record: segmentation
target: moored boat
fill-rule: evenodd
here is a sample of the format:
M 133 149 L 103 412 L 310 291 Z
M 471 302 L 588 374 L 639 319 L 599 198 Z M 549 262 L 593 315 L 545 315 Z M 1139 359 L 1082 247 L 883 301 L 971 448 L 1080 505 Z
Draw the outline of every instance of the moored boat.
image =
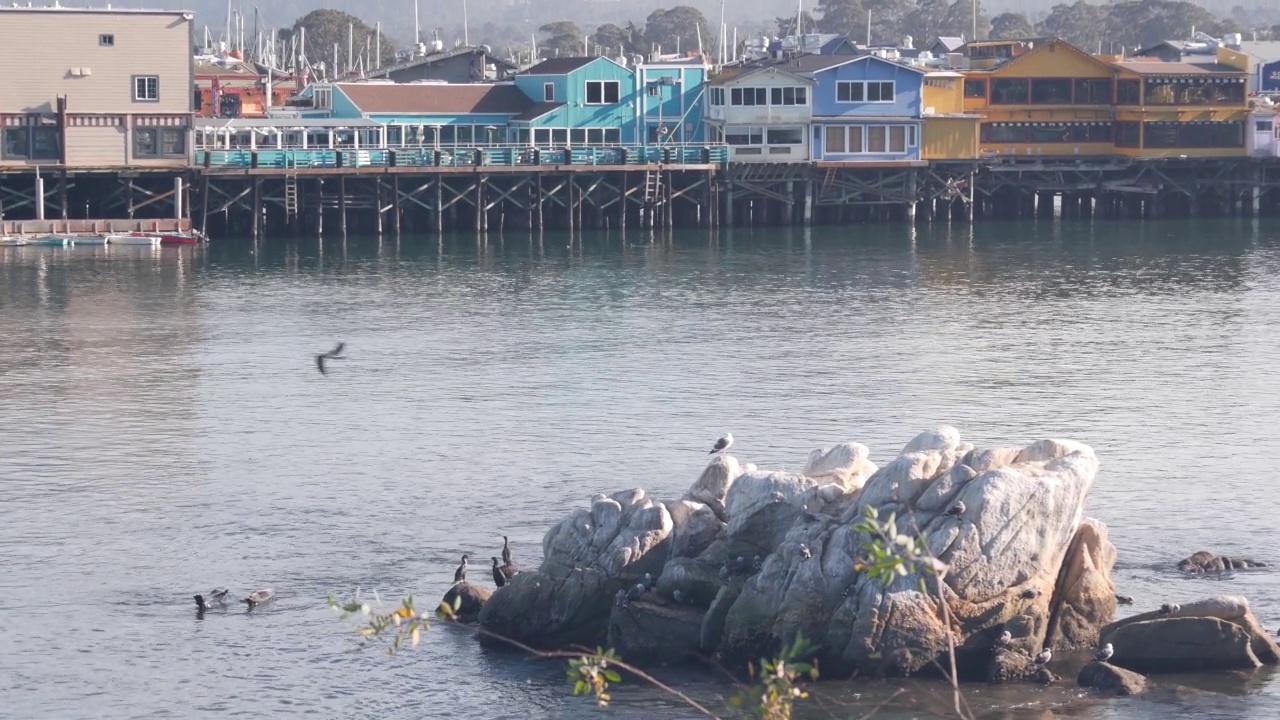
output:
M 130 234 L 134 236 L 154 237 L 159 238 L 160 244 L 197 244 L 202 241 L 202 236 L 196 233 L 172 232 L 135 232 Z
M 27 244 L 35 246 L 52 247 L 66 247 L 71 245 L 72 241 L 70 238 L 61 236 L 44 236 L 30 239 Z
M 24 246 L 29 244 L 28 239 L 14 236 L 0 236 L 0 246 Z
M 124 245 L 155 246 L 161 244 L 161 237 L 153 235 L 129 234 L 119 234 L 106 236 L 106 243 L 113 245 Z
M 108 236 L 104 235 L 80 235 L 74 237 L 73 241 L 76 246 L 104 246 L 108 244 Z

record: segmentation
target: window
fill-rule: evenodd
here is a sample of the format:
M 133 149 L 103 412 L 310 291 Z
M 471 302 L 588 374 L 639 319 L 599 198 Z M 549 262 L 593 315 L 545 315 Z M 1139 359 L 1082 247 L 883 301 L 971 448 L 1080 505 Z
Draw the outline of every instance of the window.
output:
M 1132 106 L 1141 105 L 1140 81 L 1136 80 L 1119 80 L 1116 85 L 1116 104 Z
M 846 126 L 826 126 L 825 141 L 825 153 L 846 153 Z
M 314 87 L 312 93 L 312 106 L 316 109 L 330 109 L 332 106 L 332 93 L 333 91 L 331 87 Z
M 720 87 L 710 88 L 710 106 L 724 106 L 724 88 Z
M 889 151 L 892 153 L 906 153 L 906 126 L 889 126 Z
M 1255 129 L 1256 132 L 1272 132 L 1274 123 L 1270 120 L 1261 120 L 1256 122 Z
M 584 145 L 586 142 L 586 132 L 585 128 L 574 128 L 570 130 L 569 140 L 572 145 Z
M 138 127 L 134 129 L 134 157 L 140 158 L 159 157 L 158 128 L 150 127 Z
M 653 97 L 658 97 L 660 93 L 660 89 L 658 85 L 648 85 L 647 92 L 648 96 Z
M 1074 104 L 1095 105 L 1111 105 L 1113 101 L 1112 94 L 1112 81 L 1108 79 L 1075 79 Z
M 966 79 L 964 82 L 964 97 L 969 98 L 978 98 L 985 99 L 987 94 L 987 83 L 985 79 Z
M 1115 137 L 1114 142 L 1117 147 L 1134 148 L 1140 147 L 1140 123 L 1136 122 L 1117 122 L 1115 125 Z
M 1216 78 L 1196 79 L 1178 78 L 1150 78 L 1145 80 L 1145 96 L 1147 104 L 1193 105 L 1198 106 L 1221 104 L 1244 104 L 1244 82 L 1233 78 L 1220 79 Z
M 1070 79 L 1052 78 L 1035 78 L 1030 81 L 1030 100 L 1032 104 L 1045 104 L 1062 105 L 1071 104 L 1073 83 Z
M 773 106 L 802 106 L 807 105 L 807 88 L 803 87 L 780 87 L 778 88 L 772 88 L 770 101 Z
M 550 144 L 551 134 L 550 128 L 534 128 L 534 143 L 539 146 L 545 146 Z
M 767 88 L 762 87 L 758 88 L 747 87 L 745 88 L 735 88 L 731 89 L 730 102 L 732 106 L 763 106 L 767 105 Z
M 729 145 L 763 145 L 763 135 L 762 128 L 756 127 L 731 126 L 725 128 L 725 143 Z
M 27 126 L 16 128 L 5 128 L 3 133 L 4 157 L 8 159 L 27 159 L 30 155 L 30 140 Z
M 913 125 L 908 127 L 908 146 L 913 147 L 917 146 L 917 127 Z
M 802 145 L 804 142 L 804 132 L 802 128 L 768 128 L 766 135 L 768 145 Z
M 991 104 L 1026 104 L 1028 100 L 1028 81 L 1024 78 L 1009 79 L 997 78 L 991 81 Z
M 186 153 L 186 128 L 164 128 L 161 133 L 161 153 L 165 156 L 169 157 L 176 156 L 184 156 Z
M 891 81 L 877 81 L 866 83 L 866 96 L 868 102 L 893 102 L 895 98 L 894 89 L 894 83 Z
M 611 144 L 616 145 L 621 143 L 620 136 L 620 128 L 604 128 L 604 140 L 605 144 Z
M 618 81 L 587 81 L 586 86 L 586 105 L 592 105 L 615 104 L 619 102 L 620 92 L 620 86 Z
M 555 102 L 555 88 L 554 83 L 544 83 L 544 102 Z
M 1239 122 L 1150 122 L 1144 123 L 1144 147 L 1151 148 L 1234 148 L 1243 147 L 1243 124 Z
M 884 153 L 887 149 L 887 126 L 867 126 L 867 152 L 872 153 Z
M 848 126 L 848 151 L 854 153 L 859 153 L 864 152 L 863 141 L 864 130 L 862 126 Z
M 568 140 L 568 132 L 567 128 L 552 128 L 551 140 L 552 144 L 560 146 L 567 144 Z
M 862 82 L 845 81 L 837 81 L 836 88 L 837 102 L 863 102 L 865 98 L 864 85 Z
M 113 47 L 115 39 L 113 34 L 99 34 L 99 42 L 100 46 L 107 47 Z
M 159 81 L 158 76 L 133 76 L 133 101 L 159 101 L 159 93 L 158 89 Z

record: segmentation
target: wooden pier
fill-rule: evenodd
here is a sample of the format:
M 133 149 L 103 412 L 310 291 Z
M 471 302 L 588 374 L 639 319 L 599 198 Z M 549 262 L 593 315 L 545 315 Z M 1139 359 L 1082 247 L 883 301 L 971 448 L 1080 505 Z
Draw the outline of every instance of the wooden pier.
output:
M 954 161 L 861 163 L 728 163 L 694 155 L 625 158 L 627 162 L 582 162 L 565 152 L 563 163 L 541 157 L 536 164 L 461 162 L 401 164 L 333 161 L 330 165 L 297 167 L 270 162 L 204 163 L 177 171 L 100 168 L 68 172 L 56 167 L 0 171 L 0 233 L 23 233 L 201 229 L 215 238 L 296 235 L 415 233 L 461 230 L 487 231 L 860 223 L 881 221 L 934 222 L 1044 217 L 1196 217 L 1280 215 L 1280 158 L 1096 159 L 1027 157 Z

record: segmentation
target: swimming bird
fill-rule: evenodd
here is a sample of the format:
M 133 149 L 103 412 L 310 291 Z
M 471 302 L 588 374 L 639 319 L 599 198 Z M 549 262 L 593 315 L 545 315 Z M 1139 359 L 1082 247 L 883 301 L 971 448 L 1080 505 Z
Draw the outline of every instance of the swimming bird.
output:
M 461 558 L 461 563 L 455 571 L 454 584 L 465 582 L 468 565 L 469 556 L 464 554 Z
M 1095 660 L 1104 662 L 1110 659 L 1114 653 L 1114 649 L 1112 643 L 1107 643 L 1095 653 Z
M 798 547 L 799 552 L 803 559 L 807 560 L 812 557 L 812 553 L 810 549 L 807 545 L 802 543 Z
M 208 598 L 198 594 L 194 596 L 195 601 L 198 609 L 202 611 L 212 609 L 216 606 L 219 607 L 225 607 L 226 603 L 226 597 L 229 591 L 224 588 L 215 588 L 210 594 Z
M 1036 665 L 1046 665 L 1052 658 L 1052 650 L 1049 648 L 1045 648 L 1040 654 L 1036 656 L 1035 661 Z
M 733 443 L 734 439 L 731 433 L 727 433 L 717 440 L 709 454 L 714 454 L 726 451 Z
M 1041 596 L 1042 592 L 1039 588 L 1029 588 L 1022 591 L 1020 595 L 1021 599 L 1034 599 Z
M 1157 615 L 1171 615 L 1177 613 L 1180 609 L 1180 605 L 1165 603 L 1161 607 L 1157 612 Z
M 962 515 L 966 510 L 966 505 L 961 501 L 956 501 L 943 515 Z
M 267 588 L 263 588 L 254 591 L 247 597 L 243 600 L 248 606 L 251 609 L 257 606 L 269 603 L 274 600 L 274 590 Z
M 326 360 L 335 359 L 342 359 L 341 354 L 345 347 L 345 342 L 339 342 L 333 349 L 325 353 L 319 354 L 315 356 L 317 368 L 322 375 L 326 374 L 325 364 Z
M 1010 631 L 1006 630 L 1001 634 L 997 640 L 996 645 L 998 647 L 1004 647 L 1010 644 L 1012 640 L 1012 636 Z
M 1133 605 L 1134 599 L 1130 596 L 1117 594 L 1115 598 L 1118 605 Z
M 512 565 L 512 555 L 510 550 L 508 537 L 504 535 L 503 537 L 504 541 L 502 552 L 502 558 L 504 565 Z

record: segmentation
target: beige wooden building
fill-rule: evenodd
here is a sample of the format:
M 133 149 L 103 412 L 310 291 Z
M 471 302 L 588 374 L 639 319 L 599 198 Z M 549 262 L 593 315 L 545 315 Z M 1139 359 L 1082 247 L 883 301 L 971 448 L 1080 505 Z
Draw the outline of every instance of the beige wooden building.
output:
M 0 89 L 0 169 L 63 165 L 72 169 L 167 168 L 188 166 L 191 155 L 191 120 L 193 113 L 193 14 L 189 12 L 51 7 L 0 7 L 0 66 L 6 70 Z

